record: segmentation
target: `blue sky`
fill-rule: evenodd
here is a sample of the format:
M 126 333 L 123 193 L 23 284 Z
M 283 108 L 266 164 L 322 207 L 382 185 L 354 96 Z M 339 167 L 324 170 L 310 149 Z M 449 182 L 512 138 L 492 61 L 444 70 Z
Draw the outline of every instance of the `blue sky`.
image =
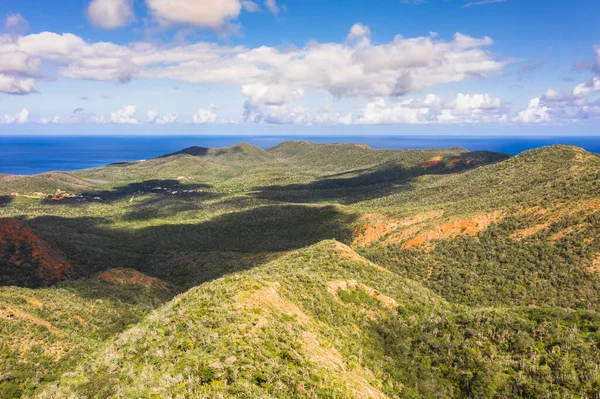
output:
M 278 134 L 303 128 L 313 131 L 359 132 L 420 131 L 436 133 L 463 131 L 478 134 L 489 132 L 560 132 L 596 134 L 600 113 L 600 2 L 589 0 L 574 1 L 522 0 L 382 0 L 372 1 L 280 0 L 94 0 L 3 0 L 0 4 L 0 16 L 5 18 L 0 35 L 0 133 L 87 132 L 220 132 L 273 131 Z

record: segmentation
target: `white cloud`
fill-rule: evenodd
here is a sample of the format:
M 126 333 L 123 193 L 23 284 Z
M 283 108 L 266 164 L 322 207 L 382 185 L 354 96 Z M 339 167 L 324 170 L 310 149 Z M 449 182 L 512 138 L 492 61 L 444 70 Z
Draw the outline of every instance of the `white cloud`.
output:
M 31 78 L 21 79 L 16 78 L 12 76 L 3 74 L 0 73 L 0 92 L 10 94 L 28 94 L 37 92 L 35 85 L 35 80 Z
M 361 23 L 355 23 L 351 28 L 347 36 L 347 39 L 351 40 L 365 37 L 369 37 L 371 33 L 369 27 Z
M 305 48 L 282 49 L 265 46 L 251 49 L 241 46 L 222 46 L 212 43 L 200 43 L 166 46 L 158 46 L 148 43 L 135 43 L 125 46 L 106 42 L 88 43 L 74 35 L 43 32 L 22 37 L 8 45 L 0 45 L 0 71 L 8 58 L 17 54 L 22 58 L 21 65 L 28 65 L 30 70 L 22 72 L 33 78 L 33 66 L 48 64 L 58 67 L 60 76 L 75 79 L 126 81 L 136 78 L 181 80 L 186 82 L 242 86 L 254 84 L 271 85 L 283 85 L 300 89 L 326 92 L 336 97 L 374 97 L 396 96 L 426 89 L 435 85 L 489 76 L 502 70 L 508 62 L 495 60 L 483 47 L 493 43 L 489 38 L 478 39 L 458 34 L 450 42 L 431 37 L 405 38 L 398 36 L 391 43 L 375 45 L 361 41 L 355 44 L 321 43 L 311 42 Z
M 19 14 L 8 14 L 4 26 L 4 31 L 14 34 L 21 34 L 29 30 L 29 24 L 27 20 L 23 16 Z
M 276 0 L 265 0 L 264 3 L 268 11 L 275 15 L 279 15 L 280 11 L 280 7 L 277 4 Z
M 92 0 L 88 7 L 87 13 L 88 19 L 92 25 L 104 29 L 115 29 L 124 27 L 130 24 L 135 18 L 132 0 Z
M 572 92 L 572 96 L 576 98 L 580 98 L 585 97 L 592 93 L 600 91 L 600 78 L 595 77 L 590 80 L 579 84 L 574 88 Z
M 465 95 L 459 93 L 456 98 L 455 103 L 455 110 L 470 110 L 479 109 L 483 110 L 498 109 L 502 107 L 502 100 L 497 97 L 490 97 L 488 93 L 483 94 Z
M 23 124 L 28 123 L 30 114 L 30 112 L 28 109 L 24 108 L 19 112 L 15 114 L 6 114 L 2 116 L 0 116 L 0 124 Z
M 492 97 L 488 94 L 465 94 L 459 93 L 456 97 L 449 99 L 443 99 L 436 95 L 427 95 L 424 100 L 410 99 L 390 102 L 380 98 L 366 104 L 362 109 L 355 123 L 362 124 L 410 124 L 433 123 L 460 123 L 464 124 L 485 123 L 503 123 L 508 121 L 508 111 L 500 98 Z
M 172 124 L 177 122 L 180 116 L 178 113 L 169 113 L 157 119 L 155 123 L 160 124 Z
M 501 98 L 491 96 L 487 94 L 459 94 L 455 97 L 444 99 L 436 95 L 429 94 L 423 99 L 410 98 L 401 100 L 377 98 L 367 102 L 355 117 L 352 112 L 332 112 L 329 106 L 322 107 L 318 112 L 314 112 L 296 102 L 304 94 L 299 90 L 278 86 L 244 87 L 243 91 L 249 98 L 245 105 L 245 110 L 242 120 L 246 122 L 278 124 L 301 124 L 305 125 L 318 124 L 397 124 L 454 123 L 470 124 L 483 123 L 505 123 L 510 121 L 509 112 Z
M 500 72 L 508 62 L 495 59 L 485 48 L 494 43 L 489 37 L 475 38 L 458 33 L 450 40 L 437 39 L 435 35 L 413 38 L 395 37 L 391 42 L 374 45 L 368 41 L 369 28 L 357 23 L 351 28 L 350 36 L 357 39 L 342 43 L 310 43 L 303 48 L 225 46 L 205 42 L 160 46 L 145 42 L 120 45 L 108 42 L 88 43 L 76 35 L 45 32 L 15 38 L 0 35 L 0 75 L 0 92 L 35 92 L 35 79 L 42 75 L 45 66 L 66 78 L 125 82 L 135 78 L 176 80 L 197 83 L 237 86 L 247 98 L 242 120 L 263 123 L 348 123 L 360 120 L 364 123 L 427 122 L 445 118 L 450 121 L 490 120 L 499 100 L 489 97 L 456 97 L 453 104 L 420 103 L 416 100 L 400 103 L 392 98 L 428 89 L 436 85 L 489 76 Z M 355 118 L 351 113 L 312 112 L 296 102 L 305 95 L 324 93 L 336 98 L 356 98 L 369 100 L 362 115 Z M 128 107 L 112 114 L 110 118 L 96 118 L 97 122 L 138 123 L 134 116 L 136 107 Z M 217 119 L 214 106 L 207 110 L 200 110 L 193 118 L 194 123 L 215 123 Z M 148 118 L 155 123 L 176 120 L 175 113 L 162 117 L 152 114 Z M 171 14 L 193 4 L 183 0 L 177 7 L 164 11 Z M 175 0 L 150 0 L 158 10 Z M 2 75 L 13 84 L 2 84 Z M 175 22 L 173 15 L 169 20 Z
M 246 0 L 241 2 L 243 9 L 247 12 L 253 13 L 256 12 L 260 11 L 260 6 L 256 3 L 254 1 Z
M 148 123 L 155 124 L 163 125 L 168 124 L 172 124 L 177 122 L 180 116 L 178 113 L 170 113 L 160 117 L 158 112 L 153 110 L 147 111 Z
M 571 92 L 567 94 L 559 92 L 553 89 L 548 89 L 544 95 L 530 100 L 527 107 L 519 112 L 517 120 L 523 123 L 571 123 L 583 120 L 596 119 L 600 118 L 600 78 L 594 76 L 594 78 L 576 85 Z
M 137 106 L 130 105 L 110 114 L 110 123 L 117 124 L 139 124 L 138 120 L 134 116 L 137 111 Z
M 335 124 L 344 125 L 350 125 L 354 123 L 352 111 L 345 114 L 335 113 L 330 112 L 326 111 L 317 114 L 313 117 L 311 123 L 314 124 L 337 125 Z
M 595 50 L 596 54 L 595 59 L 595 64 L 594 68 L 595 72 L 600 73 L 600 45 L 598 46 L 596 46 Z
M 159 115 L 158 111 L 153 110 L 149 110 L 147 113 L 148 123 L 154 123 L 158 117 Z
M 455 46 L 461 49 L 475 48 L 480 47 L 489 46 L 494 43 L 492 39 L 488 37 L 478 38 L 474 38 L 470 36 L 457 32 L 454 36 L 454 42 Z
M 205 124 L 216 123 L 218 118 L 215 112 L 217 107 L 212 103 L 208 109 L 200 109 L 197 113 L 193 115 L 193 120 L 192 118 L 194 124 Z
M 146 4 L 158 22 L 164 25 L 178 24 L 191 25 L 196 27 L 217 30 L 223 29 L 225 25 L 239 16 L 242 6 L 240 0 L 146 0 Z
M 529 101 L 527 108 L 523 110 L 518 113 L 518 121 L 526 124 L 539 123 L 547 123 L 552 121 L 553 119 L 551 115 L 551 109 L 543 104 L 540 98 L 534 98 Z
M 428 107 L 418 108 L 407 107 L 407 102 L 389 104 L 384 98 L 380 98 L 368 103 L 362 109 L 361 114 L 357 121 L 358 124 L 402 124 L 409 123 L 411 124 L 422 123 L 426 121 L 429 111 Z
M 304 124 L 309 123 L 308 111 L 305 107 L 294 105 L 296 99 L 304 95 L 304 91 L 300 89 L 291 88 L 284 84 L 279 84 L 267 85 L 260 83 L 256 83 L 243 86 L 241 91 L 248 99 L 245 104 L 242 119 L 247 122 L 279 124 L 285 123 Z

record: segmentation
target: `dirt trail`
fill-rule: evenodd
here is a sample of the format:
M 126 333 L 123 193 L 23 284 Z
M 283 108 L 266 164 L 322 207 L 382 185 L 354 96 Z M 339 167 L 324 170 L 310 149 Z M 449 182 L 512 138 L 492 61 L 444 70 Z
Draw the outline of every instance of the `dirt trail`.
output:
M 28 321 L 36 325 L 41 326 L 45 328 L 54 335 L 60 331 L 49 322 L 17 309 L 11 307 L 7 307 L 4 309 L 0 309 L 0 318 L 10 320 L 16 317 L 25 321 Z

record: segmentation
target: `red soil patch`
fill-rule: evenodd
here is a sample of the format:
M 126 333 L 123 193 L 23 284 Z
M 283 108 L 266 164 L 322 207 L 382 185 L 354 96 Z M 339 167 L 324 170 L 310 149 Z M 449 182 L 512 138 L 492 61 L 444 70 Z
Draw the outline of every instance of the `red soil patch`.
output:
M 50 285 L 56 282 L 70 277 L 74 274 L 72 266 L 62 253 L 37 236 L 32 230 L 14 219 L 2 218 L 0 222 L 0 283 L 30 286 Z
M 456 158 L 449 161 L 447 166 L 450 168 L 454 167 L 460 164 L 464 164 L 468 165 L 470 164 L 470 160 L 461 158 L 459 157 L 460 158 Z
M 388 218 L 384 215 L 376 214 L 368 214 L 360 218 L 359 221 L 365 223 L 355 227 L 353 234 L 354 239 L 352 247 L 364 247 L 381 239 L 387 235 L 401 229 L 416 225 L 430 219 L 441 216 L 443 212 L 439 211 L 437 212 L 429 212 L 402 219 L 394 219 Z M 393 237 L 399 236 L 396 233 Z M 401 231 L 400 235 L 404 234 Z
M 439 165 L 440 164 L 442 160 L 442 156 L 436 156 L 423 164 L 423 166 L 425 169 L 429 169 Z
M 488 227 L 493 222 L 499 219 L 499 216 L 497 212 L 492 214 L 486 214 L 477 216 L 471 219 L 461 220 L 440 225 L 431 230 L 421 233 L 404 243 L 403 248 L 409 248 L 421 245 L 429 241 L 438 239 L 455 237 L 461 235 L 474 235 Z
M 366 246 L 372 243 L 377 241 L 384 236 L 398 228 L 397 222 L 392 221 L 376 223 L 361 225 L 355 228 L 353 234 L 354 237 L 353 244 L 354 247 L 361 247 Z
M 366 149 L 370 149 L 372 148 L 365 144 L 356 144 L 355 146 L 359 148 Z
M 148 276 L 138 271 L 131 269 L 111 269 L 97 276 L 101 280 L 113 284 L 130 285 L 141 286 L 149 288 L 157 288 L 165 290 L 169 290 L 167 284 L 156 278 Z

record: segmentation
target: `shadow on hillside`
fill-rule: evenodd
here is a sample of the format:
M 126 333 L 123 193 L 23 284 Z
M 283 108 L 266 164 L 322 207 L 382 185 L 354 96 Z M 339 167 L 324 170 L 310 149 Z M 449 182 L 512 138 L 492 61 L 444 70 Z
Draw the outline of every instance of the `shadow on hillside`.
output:
M 116 202 L 125 199 L 129 199 L 135 196 L 146 195 L 150 194 L 161 197 L 178 195 L 176 196 L 179 198 L 211 199 L 219 197 L 218 193 L 203 191 L 203 190 L 212 188 L 212 185 L 200 183 L 182 183 L 177 180 L 147 180 L 147 181 L 132 183 L 122 186 L 118 186 L 109 190 L 91 190 L 82 193 L 82 198 L 65 198 L 59 201 L 48 199 L 43 200 L 44 203 L 55 205 L 81 205 L 91 201 Z
M 278 205 L 261 207 L 250 210 L 222 215 L 202 223 L 153 226 L 135 230 L 113 227 L 110 221 L 99 218 L 81 218 L 41 217 L 30 220 L 26 223 L 36 230 L 41 237 L 55 244 L 67 257 L 74 267 L 77 276 L 86 277 L 110 268 L 133 268 L 165 280 L 169 283 L 190 286 L 220 277 L 225 274 L 253 267 L 276 253 L 300 248 L 331 238 L 347 243 L 351 240 L 352 232 L 350 225 L 356 220 L 356 216 L 343 213 L 333 206 Z M 205 262 L 209 257 L 213 261 Z
M 327 239 L 335 238 L 341 241 L 348 242 L 351 238 L 352 231 L 347 224 L 354 221 L 355 217 L 343 213 L 333 206 L 318 207 L 298 205 L 273 205 L 222 215 L 200 224 L 190 225 L 173 225 L 153 226 L 140 230 L 136 235 L 140 251 L 147 253 L 162 251 L 198 251 L 202 252 L 213 251 L 225 251 L 255 253 L 281 251 L 296 249 Z
M 5 196 L 0 196 L 0 207 L 3 207 L 9 204 L 13 201 L 14 198 L 11 196 L 3 195 Z
M 199 157 L 208 155 L 208 154 L 210 150 L 211 149 L 203 147 L 193 146 L 180 151 L 163 155 L 158 157 L 157 159 L 166 158 L 173 156 L 180 155 L 186 155 L 197 156 Z
M 276 201 L 300 203 L 316 203 L 326 201 L 336 201 L 342 204 L 351 204 L 366 200 L 380 198 L 410 188 L 409 184 L 418 177 L 426 175 L 443 175 L 463 172 L 477 167 L 491 164 L 508 158 L 507 155 L 482 151 L 483 152 L 469 152 L 437 162 L 432 162 L 413 167 L 406 167 L 393 163 L 373 168 L 346 172 L 325 177 L 319 180 L 305 184 L 296 184 L 281 186 L 264 186 L 255 188 L 257 198 Z M 340 177 L 350 174 L 359 174 L 352 177 Z
M 416 177 L 424 173 L 418 174 L 416 170 L 393 164 L 360 172 L 357 176 L 345 178 L 338 177 L 321 179 L 307 184 L 294 184 L 282 186 L 266 186 L 254 188 L 259 191 L 255 195 L 259 198 L 274 201 L 301 203 L 315 203 L 327 201 L 334 201 L 344 204 L 351 204 L 366 200 L 384 197 L 400 190 Z

